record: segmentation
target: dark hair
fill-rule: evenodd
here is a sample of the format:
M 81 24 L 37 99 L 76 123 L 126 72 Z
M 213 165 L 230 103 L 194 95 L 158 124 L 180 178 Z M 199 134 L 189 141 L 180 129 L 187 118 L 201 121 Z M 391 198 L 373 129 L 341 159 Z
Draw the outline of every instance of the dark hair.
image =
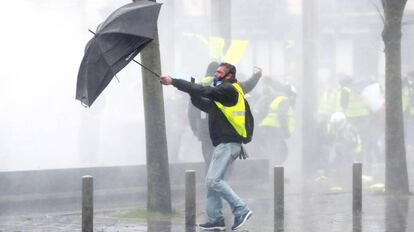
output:
M 205 76 L 214 76 L 214 74 L 217 68 L 219 67 L 219 63 L 215 61 L 214 61 L 210 62 L 210 63 L 207 68 Z
M 229 63 L 223 62 L 218 66 L 222 66 L 226 67 L 226 68 L 229 74 L 230 73 L 231 73 L 233 78 L 236 78 L 236 67 L 233 65 Z

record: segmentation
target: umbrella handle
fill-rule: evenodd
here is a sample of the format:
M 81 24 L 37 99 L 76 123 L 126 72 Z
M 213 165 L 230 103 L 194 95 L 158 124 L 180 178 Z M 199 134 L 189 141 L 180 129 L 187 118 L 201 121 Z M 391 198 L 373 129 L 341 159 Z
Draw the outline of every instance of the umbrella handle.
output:
M 134 59 L 131 60 L 138 64 L 145 69 L 153 74 L 158 77 L 160 77 L 160 74 L 157 73 L 153 71 L 139 62 Z

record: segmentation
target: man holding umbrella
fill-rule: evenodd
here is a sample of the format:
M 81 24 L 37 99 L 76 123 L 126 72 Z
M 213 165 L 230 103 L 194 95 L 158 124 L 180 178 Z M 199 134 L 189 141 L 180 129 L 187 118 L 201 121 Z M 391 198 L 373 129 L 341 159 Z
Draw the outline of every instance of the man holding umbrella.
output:
M 245 159 L 247 156 L 242 144 L 249 135 L 250 131 L 246 130 L 245 121 L 249 120 L 245 117 L 250 115 L 248 104 L 245 102 L 243 90 L 237 82 L 236 75 L 236 69 L 234 65 L 227 63 L 221 63 L 215 72 L 214 77 L 214 86 L 205 86 L 166 76 L 159 77 L 160 82 L 165 85 L 172 85 L 179 90 L 190 94 L 193 105 L 210 115 L 209 116 L 209 127 L 210 137 L 214 146 L 215 146 L 211 162 L 209 166 L 206 178 L 207 190 L 207 207 L 208 222 L 198 225 L 204 230 L 225 230 L 225 225 L 222 210 L 222 199 L 225 199 L 229 204 L 235 217 L 231 230 L 236 230 L 242 226 L 249 218 L 253 213 L 224 179 L 226 173 L 233 161 L 239 157 Z

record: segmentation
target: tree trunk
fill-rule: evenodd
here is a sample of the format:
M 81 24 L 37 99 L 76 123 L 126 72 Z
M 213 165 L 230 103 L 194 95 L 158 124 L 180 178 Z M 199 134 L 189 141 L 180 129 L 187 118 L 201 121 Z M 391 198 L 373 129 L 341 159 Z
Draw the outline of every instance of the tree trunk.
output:
M 385 16 L 384 28 L 382 34 L 385 46 L 386 69 L 385 92 L 385 106 L 386 110 L 385 121 L 386 163 L 385 186 L 386 192 L 392 194 L 396 193 L 405 194 L 409 193 L 409 187 L 407 170 L 406 155 L 404 139 L 404 130 L 402 108 L 401 77 L 401 24 L 403 13 L 407 0 L 382 0 Z
M 147 176 L 147 210 L 164 214 L 171 214 L 171 193 L 169 172 L 168 159 L 168 155 L 165 124 L 165 118 L 163 92 L 162 86 L 154 75 L 142 68 L 143 95 L 145 119 L 146 148 Z M 160 55 L 159 46 L 158 33 L 157 31 L 154 40 L 144 48 L 141 54 L 141 61 L 143 65 L 148 67 L 158 73 L 161 73 Z

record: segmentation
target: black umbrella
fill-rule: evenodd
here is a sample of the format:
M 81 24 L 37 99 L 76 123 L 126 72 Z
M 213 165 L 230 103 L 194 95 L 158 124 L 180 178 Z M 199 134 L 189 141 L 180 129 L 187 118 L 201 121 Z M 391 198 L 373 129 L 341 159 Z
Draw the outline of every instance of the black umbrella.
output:
M 112 13 L 103 23 L 99 25 L 93 38 L 87 43 L 84 56 L 79 69 L 77 81 L 76 95 L 76 99 L 80 100 L 85 106 L 91 106 L 92 104 L 117 73 L 121 70 L 149 43 L 154 39 L 158 16 L 161 4 L 155 2 L 140 0 L 123 6 Z M 159 75 L 149 70 L 157 76 Z M 134 60 L 136 63 L 141 64 Z

